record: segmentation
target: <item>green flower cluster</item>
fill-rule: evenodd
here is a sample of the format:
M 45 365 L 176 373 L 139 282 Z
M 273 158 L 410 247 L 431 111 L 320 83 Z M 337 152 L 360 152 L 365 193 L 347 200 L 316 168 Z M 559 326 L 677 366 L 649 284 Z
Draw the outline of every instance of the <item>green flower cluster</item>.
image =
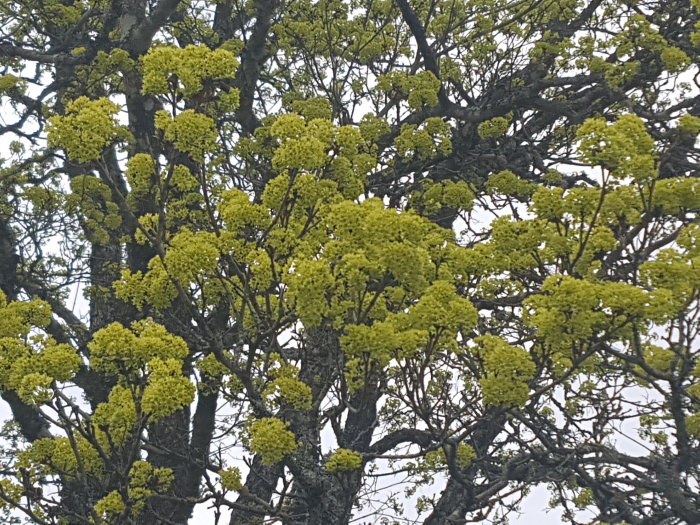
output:
M 19 453 L 18 460 L 18 467 L 30 470 L 37 475 L 62 474 L 76 479 L 87 473 L 99 477 L 104 472 L 104 465 L 97 450 L 84 438 L 79 436 L 74 438 L 59 437 L 55 438 L 43 438 L 35 441 L 26 449 Z
M 520 178 L 508 169 L 491 175 L 486 182 L 486 187 L 488 191 L 495 194 L 510 195 L 520 197 L 526 197 L 531 195 L 537 189 L 537 185 Z
M 479 124 L 477 130 L 478 133 L 481 138 L 496 138 L 505 135 L 510 125 L 510 119 L 505 117 L 495 117 Z
M 346 472 L 358 470 L 362 467 L 363 461 L 360 454 L 351 450 L 340 448 L 335 451 L 325 463 L 326 470 L 330 472 Z
M 241 471 L 237 468 L 233 467 L 231 468 L 224 469 L 219 472 L 219 474 L 222 486 L 228 490 L 240 491 L 243 487 L 241 476 Z
M 173 118 L 167 111 L 157 111 L 155 119 L 156 128 L 162 130 L 166 140 L 172 143 L 180 151 L 190 154 L 195 161 L 204 162 L 205 155 L 215 151 L 218 134 L 213 120 L 204 114 L 198 113 L 191 109 L 186 109 Z
M 143 410 L 149 417 L 149 421 L 155 421 L 166 417 L 183 408 L 188 406 L 193 402 L 196 389 L 189 379 L 182 375 L 182 361 L 175 359 L 162 360 L 157 358 L 151 360 L 148 364 L 148 382 L 142 393 L 141 406 Z
M 682 115 L 679 119 L 678 126 L 682 133 L 692 136 L 697 136 L 700 132 L 700 118 L 686 113 Z
M 525 404 L 529 396 L 529 387 L 528 383 L 535 375 L 535 364 L 526 350 L 512 346 L 502 339 L 494 336 L 483 336 L 474 340 L 478 345 L 478 353 L 482 359 L 485 376 L 479 379 L 485 405 L 491 404 L 495 405 L 516 406 Z M 465 458 L 470 462 L 472 458 Z
M 109 436 L 109 440 L 105 448 L 110 449 L 110 443 L 117 447 L 121 446 L 133 435 L 134 427 L 137 421 L 137 412 L 136 401 L 134 398 L 134 393 L 127 386 L 117 385 L 111 390 L 107 402 L 100 403 L 96 408 L 92 417 L 92 421 L 94 425 Z
M 127 169 L 125 174 L 131 188 L 130 194 L 135 197 L 147 194 L 151 192 L 154 185 L 154 180 L 156 168 L 155 162 L 152 156 L 147 154 L 139 153 L 128 159 L 127 164 Z
M 233 78 L 239 63 L 232 52 L 224 49 L 211 50 L 205 45 L 189 45 L 182 49 L 172 46 L 162 46 L 151 48 L 142 60 L 143 83 L 142 90 L 146 94 L 167 94 L 174 90 L 188 97 L 202 90 L 207 79 L 218 79 Z M 173 75 L 177 80 L 173 87 Z
M 460 467 L 464 468 L 470 465 L 476 458 L 476 453 L 474 449 L 471 445 L 464 443 L 459 443 L 456 450 L 455 459 L 456 464 Z
M 700 439 L 700 413 L 696 413 L 686 417 L 684 423 L 685 421 L 686 430 L 689 435 L 693 436 L 697 439 Z
M 288 375 L 283 375 L 275 378 L 263 391 L 264 396 L 271 399 L 273 405 L 278 405 L 284 403 L 298 410 L 307 410 L 311 408 L 312 402 L 312 390 L 309 386 L 295 377 Z
M 602 282 L 593 282 L 566 276 L 557 275 L 546 279 L 542 287 L 542 295 L 534 296 L 524 301 L 529 310 L 525 320 L 537 330 L 539 336 L 545 345 L 565 353 L 569 352 L 583 341 L 587 341 L 604 332 L 609 340 L 627 341 L 634 337 L 634 328 L 644 328 L 651 322 L 662 323 L 675 313 L 675 306 L 667 290 L 660 289 L 650 292 L 626 283 Z
M 425 120 L 420 126 L 413 124 L 403 124 L 401 128 L 401 133 L 395 138 L 394 143 L 400 156 L 407 157 L 415 155 L 423 159 L 434 157 L 441 154 L 446 155 L 452 152 L 451 129 L 449 124 L 440 118 L 434 117 Z
M 359 130 L 363 138 L 368 142 L 375 142 L 384 136 L 389 134 L 391 131 L 391 127 L 385 118 L 375 116 L 374 114 L 369 113 L 364 115 L 359 125 Z
M 106 98 L 91 100 L 83 96 L 71 101 L 66 104 L 65 115 L 49 117 L 48 142 L 51 147 L 60 147 L 64 149 L 70 159 L 84 163 L 96 160 L 100 157 L 105 147 L 118 141 L 125 141 L 130 138 L 130 134 L 124 126 L 119 125 L 116 117 L 120 107 Z
M 447 207 L 453 208 L 457 210 L 469 210 L 472 208 L 475 194 L 469 184 L 464 181 L 455 182 L 451 181 L 441 181 L 436 183 L 429 179 L 425 179 L 421 184 L 422 188 L 411 195 L 410 205 L 423 216 L 434 214 L 442 208 Z
M 96 369 L 110 375 L 120 375 L 129 377 L 143 372 L 145 366 L 154 359 L 166 362 L 170 360 L 182 361 L 189 353 L 187 345 L 183 339 L 169 333 L 164 326 L 156 323 L 151 319 L 133 322 L 130 330 L 117 321 L 96 332 L 88 346 L 91 353 L 91 365 Z
M 287 423 L 277 418 L 270 417 L 256 420 L 249 424 L 248 430 L 249 450 L 255 454 L 259 454 L 263 463 L 269 465 L 277 463 L 282 460 L 285 456 L 295 451 L 299 446 L 293 433 L 287 429 Z
M 602 118 L 587 119 L 580 127 L 577 133 L 580 144 L 579 150 L 585 162 L 607 168 L 619 179 L 631 178 L 638 181 L 648 181 L 657 177 L 658 171 L 656 160 L 657 155 L 653 139 L 647 132 L 643 121 L 635 115 L 628 114 L 621 116 L 614 124 L 609 124 Z
M 23 89 L 24 83 L 21 78 L 16 76 L 12 74 L 5 74 L 0 76 L 0 95 L 5 94 L 10 94 L 14 91 L 18 91 Z
M 122 217 L 117 203 L 112 200 L 112 193 L 108 186 L 98 178 L 90 175 L 80 175 L 70 179 L 71 194 L 66 198 L 67 209 L 69 213 L 81 216 L 89 240 L 98 244 L 106 244 L 110 238 L 110 234 L 117 230 L 122 223 Z
M 129 301 L 140 308 L 146 303 L 158 309 L 168 308 L 177 295 L 177 290 L 173 283 L 160 258 L 155 257 L 148 263 L 148 270 L 145 274 L 140 271 L 133 273 L 129 270 L 122 271 L 121 279 L 113 284 L 116 296 L 122 300 Z
M 398 71 L 395 71 L 378 77 L 377 89 L 386 93 L 394 92 L 406 97 L 409 107 L 415 109 L 419 109 L 425 106 L 436 106 L 438 103 L 438 94 L 441 84 L 438 78 L 431 72 L 427 71 L 423 71 L 416 74 L 410 74 Z
M 51 321 L 51 311 L 47 303 L 40 300 L 7 302 L 5 294 L 0 290 L 0 388 L 14 390 L 22 400 L 29 404 L 36 405 L 49 402 L 53 397 L 52 385 L 56 382 L 66 382 L 72 379 L 82 365 L 82 361 L 74 348 L 66 344 L 59 344 L 52 338 L 39 335 L 30 335 L 31 330 L 45 328 Z

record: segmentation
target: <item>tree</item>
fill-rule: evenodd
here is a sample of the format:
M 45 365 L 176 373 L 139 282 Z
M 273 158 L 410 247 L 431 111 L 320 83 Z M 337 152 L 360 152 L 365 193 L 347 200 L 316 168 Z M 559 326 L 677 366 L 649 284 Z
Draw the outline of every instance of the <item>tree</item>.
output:
M 700 186 L 697 180 L 699 4 L 694 0 L 251 0 L 148 0 L 23 0 L 0 3 L 0 88 L 4 161 L 0 173 L 0 388 L 13 414 L 0 480 L 4 511 L 39 524 L 185 524 L 199 503 L 234 523 L 345 524 L 358 516 L 375 523 L 503 523 L 533 487 L 546 484 L 566 523 L 699 524 L 700 338 Z

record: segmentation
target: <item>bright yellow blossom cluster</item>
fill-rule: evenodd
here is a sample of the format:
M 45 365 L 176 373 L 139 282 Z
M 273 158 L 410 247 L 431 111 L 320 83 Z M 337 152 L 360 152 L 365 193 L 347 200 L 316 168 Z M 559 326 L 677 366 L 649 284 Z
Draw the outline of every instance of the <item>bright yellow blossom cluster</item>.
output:
M 330 472 L 335 472 L 354 471 L 360 469 L 363 463 L 362 458 L 357 452 L 351 450 L 340 448 L 335 451 L 325 463 L 325 468 Z
M 91 100 L 83 96 L 69 102 L 66 106 L 64 115 L 53 116 L 49 119 L 48 136 L 49 145 L 53 147 L 60 147 L 65 150 L 69 158 L 84 163 L 98 159 L 105 147 L 115 142 L 128 140 L 130 136 L 126 128 L 118 123 L 116 116 L 119 111 L 119 106 L 106 98 Z
M 248 430 L 249 444 L 249 449 L 254 453 L 260 455 L 264 464 L 273 464 L 279 462 L 287 455 L 295 451 L 299 446 L 293 433 L 287 429 L 287 424 L 283 421 L 277 418 L 270 417 L 258 419 L 250 423 Z
M 165 94 L 174 89 L 186 96 L 190 96 L 202 90 L 204 83 L 207 79 L 233 78 L 239 63 L 232 52 L 221 48 L 213 50 L 204 45 L 189 45 L 182 49 L 172 46 L 161 46 L 152 48 L 143 58 L 143 92 L 149 94 Z M 175 85 L 171 84 L 173 76 L 177 79 Z

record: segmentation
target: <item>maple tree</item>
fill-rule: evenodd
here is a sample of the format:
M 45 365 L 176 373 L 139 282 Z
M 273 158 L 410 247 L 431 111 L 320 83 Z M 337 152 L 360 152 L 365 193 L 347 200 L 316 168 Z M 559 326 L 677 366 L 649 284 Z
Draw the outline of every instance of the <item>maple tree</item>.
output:
M 0 168 L 0 388 L 13 420 L 5 426 L 0 499 L 6 521 L 46 524 L 186 524 L 198 504 L 209 508 L 213 520 L 241 524 L 347 524 L 353 519 L 432 525 L 506 521 L 533 487 L 546 486 L 564 522 L 600 524 L 700 524 L 700 316 L 700 188 L 697 173 L 700 102 L 698 91 L 699 2 L 683 0 L 21 0 L 0 2 L 0 92 L 4 159 Z

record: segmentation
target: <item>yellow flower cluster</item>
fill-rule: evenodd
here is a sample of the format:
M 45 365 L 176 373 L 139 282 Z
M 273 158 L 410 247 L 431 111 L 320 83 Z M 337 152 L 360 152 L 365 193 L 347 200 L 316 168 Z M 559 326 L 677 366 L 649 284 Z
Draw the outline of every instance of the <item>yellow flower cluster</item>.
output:
M 459 330 L 472 328 L 477 322 L 477 310 L 468 300 L 458 296 L 453 285 L 445 281 L 434 281 L 421 295 L 417 303 L 409 308 L 407 312 L 387 313 L 385 318 L 368 325 L 363 324 L 349 325 L 345 327 L 346 334 L 341 339 L 344 351 L 350 358 L 357 358 L 366 354 L 387 365 L 391 358 L 413 356 L 417 350 L 425 347 L 429 341 L 443 349 L 456 350 L 456 336 Z
M 169 248 L 166 253 L 165 264 L 169 275 L 183 284 L 194 281 L 197 276 L 201 274 L 211 273 L 217 266 L 221 254 L 217 246 L 217 237 L 211 232 L 199 232 L 193 233 L 187 229 L 183 229 L 171 239 Z
M 117 141 L 124 141 L 130 139 L 130 134 L 124 126 L 119 125 L 116 117 L 120 107 L 106 98 L 91 100 L 86 97 L 80 97 L 66 104 L 65 115 L 49 117 L 48 142 L 51 147 L 60 147 L 64 149 L 70 159 L 85 163 L 99 158 L 105 147 Z
M 111 375 L 130 375 L 142 371 L 145 366 L 154 359 L 165 361 L 171 360 L 182 361 L 188 354 L 188 347 L 183 339 L 169 333 L 166 328 L 150 319 L 133 322 L 130 330 L 117 321 L 95 333 L 92 340 L 88 345 L 91 352 L 91 365 L 96 369 Z
M 154 186 L 155 168 L 156 170 L 155 162 L 152 156 L 147 154 L 139 153 L 128 159 L 127 164 L 126 177 L 131 189 L 130 195 L 138 196 L 150 193 Z
M 477 131 L 480 137 L 485 138 L 496 138 L 505 135 L 510 125 L 510 119 L 505 117 L 494 117 L 494 118 L 481 122 L 478 126 Z
M 170 183 L 179 190 L 185 192 L 193 190 L 199 186 L 199 182 L 192 174 L 189 168 L 183 165 L 177 165 L 173 167 L 173 171 Z
M 563 276 L 553 276 L 544 281 L 542 288 L 543 294 L 529 298 L 525 302 L 530 311 L 526 317 L 527 322 L 536 329 L 542 341 L 547 345 L 564 353 L 571 351 L 572 347 L 605 331 L 607 337 L 614 340 L 630 340 L 634 335 L 633 328 L 641 323 L 642 327 L 651 322 L 663 322 L 675 313 L 676 306 L 667 290 L 660 289 L 650 292 L 626 283 L 602 282 L 595 282 Z
M 468 210 L 472 208 L 475 194 L 469 184 L 464 181 L 455 182 L 451 181 L 443 181 L 435 183 L 432 180 L 428 179 L 423 181 L 421 190 L 414 192 L 411 196 L 411 206 L 423 215 L 428 215 L 433 214 L 445 206 L 453 208 L 457 210 Z
M 67 198 L 67 208 L 69 212 L 82 215 L 89 240 L 98 244 L 104 244 L 109 241 L 110 233 L 121 225 L 122 219 L 118 204 L 111 200 L 111 192 L 108 186 L 98 178 L 90 175 L 82 175 L 71 178 L 70 185 L 72 192 Z
M 600 165 L 610 170 L 619 179 L 630 178 L 640 181 L 646 181 L 656 178 L 658 171 L 656 160 L 657 155 L 653 139 L 647 132 L 643 121 L 635 115 L 627 114 L 619 118 L 615 123 L 608 125 L 603 118 L 588 119 L 580 127 L 577 133 L 580 144 L 580 151 L 584 160 L 593 165 Z
M 134 396 L 130 390 L 126 386 L 118 385 L 113 388 L 108 397 L 108 401 L 99 404 L 96 408 L 93 414 L 92 419 L 93 424 L 108 434 L 113 444 L 118 447 L 122 445 L 132 435 L 137 417 L 136 405 Z
M 169 468 L 156 468 L 146 461 L 141 460 L 135 462 L 129 472 L 129 479 L 128 498 L 132 515 L 139 515 L 142 511 L 148 499 L 155 494 L 163 494 L 167 492 L 174 479 L 173 471 Z
M 319 325 L 324 317 L 328 316 L 331 312 L 331 305 L 329 292 L 336 284 L 325 261 L 313 260 L 305 260 L 296 262 L 294 273 L 285 279 L 289 287 L 288 295 L 289 299 L 296 302 L 296 310 L 300 318 L 306 326 L 312 326 Z
M 478 345 L 478 352 L 483 362 L 485 375 L 479 379 L 485 406 L 490 404 L 510 406 L 515 405 L 524 405 L 529 395 L 529 387 L 527 382 L 533 378 L 535 373 L 535 365 L 526 350 L 512 346 L 502 339 L 494 336 L 483 336 L 474 340 Z M 464 461 L 472 459 L 464 457 Z
M 217 360 L 216 356 L 212 354 L 208 354 L 197 363 L 197 368 L 201 373 L 210 378 L 220 378 L 225 375 L 230 373 L 230 370 L 224 364 Z
M 287 429 L 287 424 L 278 418 L 263 418 L 254 421 L 250 424 L 248 429 L 249 447 L 250 451 L 256 454 L 259 454 L 264 464 L 270 465 L 279 462 L 287 455 L 295 451 L 299 446 L 293 433 Z
M 291 104 L 291 110 L 295 113 L 300 115 L 309 122 L 314 119 L 331 120 L 332 118 L 332 110 L 330 102 L 327 99 L 319 97 L 310 97 L 312 98 L 295 100 Z
M 204 162 L 205 155 L 214 152 L 216 148 L 216 140 L 218 136 L 213 120 L 204 114 L 198 113 L 191 109 L 186 109 L 173 118 L 165 111 L 157 111 L 155 119 L 155 126 L 162 131 L 166 140 L 172 143 L 179 150 L 190 154 L 195 161 Z
M 400 156 L 405 157 L 416 155 L 420 158 L 424 159 L 433 157 L 440 154 L 446 155 L 452 152 L 451 131 L 450 125 L 439 118 L 436 117 L 427 119 L 419 126 L 412 124 L 406 124 L 402 125 L 400 134 L 395 138 L 394 143 Z
M 145 275 L 140 271 L 133 273 L 127 269 L 123 271 L 120 280 L 113 283 L 116 296 L 122 300 L 129 301 L 140 308 L 146 303 L 158 309 L 164 309 L 170 305 L 177 295 L 177 291 L 160 258 L 155 257 L 148 263 L 148 270 Z
M 26 449 L 19 453 L 17 466 L 28 469 L 35 468 L 48 474 L 63 473 L 77 477 L 85 473 L 98 476 L 103 473 L 104 465 L 97 450 L 84 437 L 76 437 L 74 441 L 64 437 L 56 438 L 43 438 L 34 442 Z
M 409 74 L 402 72 L 396 71 L 379 77 L 377 87 L 380 91 L 387 92 L 396 92 L 406 97 L 409 106 L 414 109 L 419 109 L 424 106 L 436 106 L 438 103 L 438 93 L 441 86 L 440 82 L 431 71 L 423 71 L 416 74 Z
M 126 506 L 120 493 L 116 490 L 109 493 L 94 505 L 94 510 L 101 519 L 105 520 L 109 524 L 126 510 Z
M 26 402 L 32 404 L 40 404 L 50 401 L 52 394 L 50 388 L 54 381 L 63 382 L 70 381 L 83 363 L 75 350 L 67 344 L 56 344 L 53 340 L 48 339 L 43 341 L 40 350 L 35 349 L 29 354 L 26 347 L 20 356 L 13 352 L 12 361 L 6 374 L 1 374 L 6 377 L 3 386 L 16 391 L 19 396 Z M 8 345 L 11 349 L 13 345 Z
M 51 401 L 53 394 L 51 388 L 54 381 L 63 382 L 70 381 L 83 363 L 75 349 L 66 344 L 59 344 L 51 338 L 38 335 L 28 337 L 33 329 L 46 327 L 51 321 L 51 310 L 46 302 L 39 300 L 7 302 L 5 294 L 0 290 L 0 387 L 13 390 L 28 404 L 39 404 Z
M 243 484 L 241 478 L 241 471 L 237 468 L 233 467 L 231 468 L 224 469 L 219 472 L 221 483 L 224 488 L 228 490 L 232 490 L 237 491 L 243 489 Z
M 0 75 L 0 95 L 4 94 L 8 94 L 14 91 L 21 90 L 23 86 L 23 82 L 20 77 L 18 77 L 12 74 L 7 74 L 3 75 Z
M 149 319 L 132 323 L 130 330 L 116 322 L 96 332 L 89 345 L 93 367 L 101 372 L 119 377 L 119 383 L 111 390 L 107 403 L 102 403 L 96 408 L 93 421 L 102 432 L 107 432 L 112 443 L 119 447 L 132 435 L 135 424 L 144 413 L 150 422 L 159 420 L 190 404 L 194 400 L 195 387 L 187 377 L 183 375 L 182 362 L 189 353 L 187 345 L 181 338 L 169 334 L 165 328 Z
M 151 48 L 143 58 L 143 79 L 142 92 L 149 94 L 165 94 L 171 92 L 174 88 L 178 92 L 188 97 L 202 90 L 205 79 L 216 79 L 233 78 L 239 63 L 232 52 L 225 49 L 210 50 L 206 45 L 189 45 L 182 49 L 171 46 L 162 46 Z M 177 82 L 174 86 L 171 84 L 173 75 L 177 78 Z
M 335 451 L 325 463 L 326 470 L 330 472 L 341 472 L 354 471 L 359 469 L 363 466 L 363 461 L 360 454 L 351 450 L 340 448 Z
M 22 338 L 27 336 L 33 327 L 45 327 L 51 322 L 51 310 L 48 304 L 44 301 L 37 299 L 29 301 L 16 301 L 8 303 L 6 295 L 0 289 L 0 338 Z
M 189 379 L 182 375 L 182 361 L 175 359 L 162 360 L 157 358 L 151 360 L 148 364 L 148 383 L 143 391 L 141 405 L 144 413 L 149 414 L 149 421 L 155 421 L 168 416 L 180 409 L 190 405 L 194 399 L 196 389 Z
M 263 392 L 264 396 L 272 399 L 274 404 L 278 404 L 285 403 L 298 410 L 307 410 L 311 408 L 312 398 L 312 392 L 309 386 L 295 377 L 285 376 L 275 378 Z
M 520 178 L 508 169 L 491 175 L 486 182 L 486 188 L 492 193 L 522 197 L 530 196 L 537 188 L 537 185 Z
M 425 471 L 439 472 L 447 468 L 447 456 L 443 447 L 439 449 L 427 452 L 424 456 L 420 466 L 420 470 Z M 466 443 L 458 443 L 456 448 L 452 445 L 455 463 L 458 467 L 465 468 L 469 466 L 476 457 L 476 453 L 472 446 Z
M 278 170 L 289 169 L 312 170 L 322 167 L 327 161 L 326 150 L 326 146 L 322 141 L 315 137 L 307 136 L 286 140 L 277 150 L 273 159 L 273 167 Z

